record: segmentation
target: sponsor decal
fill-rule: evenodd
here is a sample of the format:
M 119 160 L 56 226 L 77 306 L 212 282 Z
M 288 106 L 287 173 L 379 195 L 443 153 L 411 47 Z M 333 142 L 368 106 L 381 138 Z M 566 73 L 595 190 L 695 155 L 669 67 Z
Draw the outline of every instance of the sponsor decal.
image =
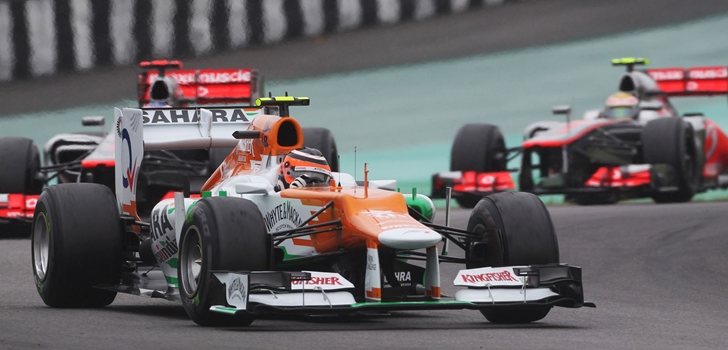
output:
M 239 147 L 238 147 L 241 151 L 249 153 L 254 156 L 253 151 L 254 151 L 253 144 L 253 140 L 249 139 L 244 139 L 239 142 Z
M 178 247 L 177 243 L 173 240 L 166 240 L 157 242 L 163 247 L 159 250 L 155 254 L 159 262 L 164 262 L 176 256 L 178 252 Z
M 337 273 L 327 272 L 303 271 L 311 274 L 311 280 L 291 280 L 291 287 L 293 291 L 302 289 L 309 290 L 324 290 L 345 289 L 354 288 L 353 284 Z
M 197 110 L 191 109 L 165 109 L 163 110 L 143 110 L 142 114 L 143 124 L 182 124 L 199 123 L 199 114 Z M 239 109 L 208 109 L 212 114 L 212 123 L 232 123 L 249 122 L 248 116 L 244 110 Z
M 515 274 L 513 268 L 509 267 L 497 268 L 485 267 L 483 268 L 464 270 L 459 271 L 454 282 L 455 285 L 476 287 L 499 286 L 521 286 L 523 282 L 520 277 Z
M 724 67 L 715 67 L 713 68 L 704 68 L 690 69 L 688 74 L 690 79 L 723 79 L 728 78 L 728 68 Z
M 154 210 L 152 214 L 152 239 L 157 240 L 164 236 L 167 232 L 174 231 L 168 216 L 167 211 L 168 206 L 163 207 L 165 208 Z
M 494 184 L 496 179 L 494 176 L 490 175 L 486 175 L 481 177 L 480 178 L 480 184 L 483 185 L 492 185 Z
M 249 82 L 251 78 L 250 71 L 240 70 L 230 72 L 204 72 L 199 74 L 198 79 L 198 83 L 205 84 L 237 83 L 244 82 Z
M 295 280 L 291 281 L 292 286 L 305 284 L 306 285 L 316 285 L 343 286 L 339 277 L 333 276 L 324 277 L 322 276 L 312 276 L 311 280 Z
M 411 272 L 409 271 L 396 271 L 395 270 L 394 275 L 397 281 L 401 283 L 407 282 L 411 282 Z
M 134 183 L 134 179 L 136 171 L 136 160 L 133 159 L 132 148 L 130 137 L 128 130 L 125 127 L 121 132 L 121 136 L 122 146 L 125 142 L 128 147 L 129 160 L 128 160 L 126 169 L 122 173 L 122 183 L 124 188 L 128 188 L 133 191 L 131 187 Z
M 270 232 L 275 232 L 284 229 L 292 229 L 300 226 L 303 222 L 303 220 L 295 207 L 288 201 L 278 205 L 267 212 L 264 216 L 264 222 L 269 233 Z
M 164 262 L 177 256 L 178 250 L 178 246 L 174 234 L 174 229 L 169 218 L 169 212 L 170 206 L 163 206 L 165 207 L 155 208 L 152 213 L 151 228 L 151 238 L 155 244 L 154 245 L 154 253 L 159 262 Z
M 245 112 L 243 109 L 209 109 L 212 113 L 212 119 L 213 123 L 228 122 L 249 122 L 249 121 Z
M 235 300 L 237 299 L 244 303 L 246 292 L 246 286 L 242 281 L 240 276 L 235 276 L 229 284 L 227 289 L 228 293 L 228 300 Z
M 25 204 L 26 210 L 33 209 L 35 209 L 36 206 L 38 201 L 38 198 L 29 198 L 25 200 Z
M 227 303 L 239 310 L 245 310 L 247 307 L 248 293 L 248 284 L 249 282 L 248 275 L 232 273 L 225 273 L 217 274 L 216 272 L 215 276 L 221 282 L 225 284 L 226 288 L 225 290 Z
M 649 70 L 648 73 L 651 77 L 657 81 L 680 80 L 684 79 L 684 71 L 680 69 L 674 70 Z
M 476 274 L 464 274 L 460 275 L 463 281 L 468 283 L 483 282 L 505 281 L 509 281 L 520 282 L 510 271 L 503 271 L 499 272 L 492 272 Z
M 366 269 L 370 271 L 377 271 L 378 269 L 377 263 L 374 261 L 374 257 L 371 255 L 367 255 L 367 262 Z
M 196 71 L 167 71 L 166 76 L 170 77 L 176 81 L 179 85 L 205 84 L 247 83 L 251 81 L 251 72 L 246 70 L 238 69 L 236 70 Z M 159 77 L 158 73 L 150 73 L 147 78 L 147 82 L 150 84 Z

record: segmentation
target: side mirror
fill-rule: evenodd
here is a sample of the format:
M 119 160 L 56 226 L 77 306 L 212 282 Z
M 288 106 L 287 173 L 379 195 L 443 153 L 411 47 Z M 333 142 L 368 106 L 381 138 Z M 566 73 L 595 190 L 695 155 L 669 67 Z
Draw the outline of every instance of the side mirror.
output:
M 660 102 L 652 101 L 644 101 L 639 104 L 639 108 L 642 110 L 646 110 L 657 111 L 661 110 L 663 106 Z
M 235 190 L 237 194 L 267 194 L 270 186 L 269 184 L 253 182 L 245 182 L 243 183 L 239 183 L 235 185 Z
M 570 115 L 571 111 L 571 107 L 568 105 L 557 105 L 552 108 L 552 113 L 555 115 Z
M 105 118 L 102 116 L 86 116 L 81 118 L 81 122 L 82 126 L 104 126 L 105 122 Z

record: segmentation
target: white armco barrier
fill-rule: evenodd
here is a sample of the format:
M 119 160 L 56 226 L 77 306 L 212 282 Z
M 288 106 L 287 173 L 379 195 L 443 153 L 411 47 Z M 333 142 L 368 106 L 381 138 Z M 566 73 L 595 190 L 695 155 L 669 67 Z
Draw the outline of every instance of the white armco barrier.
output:
M 479 7 L 497 5 L 509 0 L 214 0 L 158 1 L 134 0 L 123 1 L 101 0 L 18 0 L 8 1 L 0 0 L 0 81 L 19 79 L 65 71 L 85 70 L 98 66 L 132 64 L 138 60 L 165 57 L 187 57 L 276 42 L 297 37 L 316 36 L 368 26 L 419 20 L 437 15 L 455 13 Z

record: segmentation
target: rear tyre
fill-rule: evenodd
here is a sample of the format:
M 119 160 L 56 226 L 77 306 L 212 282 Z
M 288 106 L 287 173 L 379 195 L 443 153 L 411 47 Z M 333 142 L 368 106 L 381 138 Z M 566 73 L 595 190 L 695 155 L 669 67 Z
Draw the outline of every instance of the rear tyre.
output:
M 199 200 L 193 209 L 191 219 L 185 223 L 180 240 L 180 249 L 178 275 L 180 294 L 185 311 L 194 322 L 203 326 L 225 326 L 229 325 L 246 326 L 254 322 L 254 315 L 248 314 L 233 316 L 219 314 L 209 311 L 212 305 L 227 305 L 225 287 L 211 271 L 259 271 L 269 269 L 270 262 L 271 242 L 266 230 L 263 219 L 256 205 L 245 199 L 229 197 L 216 197 Z
M 5 137 L 0 139 L 0 164 L 7 165 L 0 168 L 0 193 L 12 193 L 39 194 L 42 189 L 42 182 L 37 179 L 38 171 L 40 167 L 40 159 L 38 149 L 32 140 L 26 138 L 14 137 Z
M 318 149 L 326 159 L 332 171 L 337 172 L 339 171 L 338 152 L 335 140 L 331 131 L 325 128 L 312 127 L 308 128 L 303 128 L 304 140 L 304 146 L 306 147 Z
M 645 162 L 651 164 L 665 164 L 671 166 L 674 172 L 674 181 L 678 188 L 676 191 L 656 193 L 652 195 L 653 200 L 658 203 L 685 202 L 690 201 L 698 189 L 702 163 L 700 159 L 692 126 L 688 123 L 679 118 L 661 118 L 650 121 L 642 132 L 643 153 Z
M 451 152 L 451 156 L 450 171 L 469 171 L 488 172 L 505 171 L 507 168 L 507 153 L 504 138 L 500 131 L 496 126 L 489 124 L 476 123 L 474 124 L 467 124 L 460 128 L 455 137 Z M 481 196 L 465 194 L 454 198 L 461 207 L 472 208 L 481 200 Z
M 538 197 L 530 193 L 516 192 L 503 192 L 484 197 L 474 208 L 469 219 L 467 230 L 476 234 L 484 243 L 471 244 L 471 248 L 466 252 L 467 268 L 542 264 L 559 263 L 558 243 L 549 213 Z M 482 310 L 481 313 L 492 323 L 526 323 L 539 320 L 547 316 L 551 306 L 538 308 L 529 307 L 527 308 L 515 307 L 504 309 Z
M 32 250 L 33 272 L 37 290 L 46 305 L 53 307 L 103 307 L 113 302 L 117 292 L 94 288 L 99 285 L 115 286 L 119 283 L 122 252 L 122 231 L 115 197 L 109 188 L 103 185 L 88 183 L 75 183 L 52 186 L 44 191 L 36 206 L 32 231 Z

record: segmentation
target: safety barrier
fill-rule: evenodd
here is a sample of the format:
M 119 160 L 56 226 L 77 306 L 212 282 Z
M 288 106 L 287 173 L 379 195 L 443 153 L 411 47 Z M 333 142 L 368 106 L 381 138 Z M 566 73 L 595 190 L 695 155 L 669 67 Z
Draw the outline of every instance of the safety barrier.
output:
M 510 0 L 154 0 L 0 0 L 0 82 L 63 72 L 87 70 L 99 66 L 131 64 L 139 60 L 153 58 L 198 56 L 228 50 L 273 43 L 292 38 L 324 35 L 368 26 L 392 24 L 406 21 L 423 19 L 442 14 L 456 13 L 483 6 L 497 5 Z

